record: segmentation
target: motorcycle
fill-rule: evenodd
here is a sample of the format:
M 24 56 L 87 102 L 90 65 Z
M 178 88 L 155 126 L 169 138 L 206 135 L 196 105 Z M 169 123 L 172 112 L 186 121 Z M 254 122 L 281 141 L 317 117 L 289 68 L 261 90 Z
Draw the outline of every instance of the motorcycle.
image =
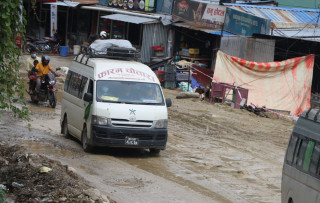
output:
M 55 108 L 57 103 L 56 96 L 56 90 L 55 86 L 56 82 L 56 78 L 55 75 L 51 74 L 45 74 L 41 76 L 40 75 L 41 83 L 39 91 L 35 91 L 36 81 L 39 76 L 37 76 L 38 69 L 33 69 L 35 70 L 32 70 L 29 76 L 30 82 L 32 82 L 32 92 L 27 91 L 30 96 L 33 103 L 38 104 L 40 100 L 41 102 L 45 102 L 49 100 L 49 105 L 53 108 Z M 62 68 L 57 68 L 56 71 L 60 70 Z
M 57 32 L 56 31 L 53 37 L 45 37 L 41 39 L 43 40 L 37 40 L 36 38 L 28 36 L 26 36 L 26 40 L 24 44 L 24 49 L 23 47 L 24 52 L 30 52 L 31 48 L 34 48 L 38 51 L 36 52 L 45 53 L 59 53 L 60 49 L 60 39 Z

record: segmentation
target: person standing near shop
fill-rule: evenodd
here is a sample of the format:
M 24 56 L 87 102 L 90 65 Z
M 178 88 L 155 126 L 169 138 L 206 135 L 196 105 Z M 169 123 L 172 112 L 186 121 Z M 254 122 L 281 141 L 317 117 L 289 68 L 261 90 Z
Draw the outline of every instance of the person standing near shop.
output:
M 34 61 L 36 60 L 41 61 L 41 58 L 37 56 L 36 51 L 36 49 L 35 48 L 31 48 L 30 53 L 30 57 L 27 58 L 27 65 L 26 70 L 28 74 L 28 78 L 29 78 L 31 71 L 34 66 Z M 33 81 L 31 79 L 29 82 L 29 89 L 25 90 L 29 93 L 30 93 L 30 91 L 32 84 Z

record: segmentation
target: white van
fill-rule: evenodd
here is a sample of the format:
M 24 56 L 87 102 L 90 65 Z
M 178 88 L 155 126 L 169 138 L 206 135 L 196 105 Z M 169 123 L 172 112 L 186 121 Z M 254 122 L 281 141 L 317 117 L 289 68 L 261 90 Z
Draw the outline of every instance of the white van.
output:
M 320 114 L 320 109 L 310 109 L 302 113 L 302 114 L 297 121 L 293 129 L 292 135 L 291 135 L 287 149 L 283 167 L 281 189 L 281 203 L 297 203 L 301 202 L 316 203 L 320 203 Z
M 115 55 L 94 55 L 79 55 L 75 58 L 70 67 L 66 79 L 62 98 L 61 121 L 61 131 L 67 138 L 70 134 L 81 141 L 84 151 L 89 152 L 96 146 L 140 148 L 147 148 L 154 153 L 158 153 L 166 148 L 168 133 L 167 127 L 168 123 L 167 107 L 171 106 L 171 99 L 165 99 L 158 79 L 154 73 L 148 66 L 136 61 L 124 60 L 128 57 L 114 57 Z

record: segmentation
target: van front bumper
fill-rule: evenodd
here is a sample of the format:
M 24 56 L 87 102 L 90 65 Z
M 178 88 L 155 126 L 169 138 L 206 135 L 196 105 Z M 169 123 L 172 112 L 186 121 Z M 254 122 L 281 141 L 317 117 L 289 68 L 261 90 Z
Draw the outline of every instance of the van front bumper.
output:
M 134 148 L 146 148 L 165 149 L 166 147 L 168 133 L 167 129 L 158 129 L 150 128 L 146 129 L 136 128 L 123 128 L 106 126 L 92 125 L 92 135 L 90 140 L 92 145 L 97 146 L 119 147 Z M 126 144 L 126 141 L 128 138 L 136 140 L 135 144 Z

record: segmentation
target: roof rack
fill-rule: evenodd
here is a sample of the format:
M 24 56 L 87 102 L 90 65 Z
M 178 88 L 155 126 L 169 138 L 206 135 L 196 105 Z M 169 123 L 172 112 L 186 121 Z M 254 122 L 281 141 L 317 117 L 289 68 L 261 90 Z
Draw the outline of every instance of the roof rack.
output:
M 85 52 L 79 54 L 87 55 L 86 56 L 88 61 L 89 58 L 109 58 L 113 59 L 130 60 L 134 60 L 136 61 L 140 59 L 140 52 L 136 51 L 135 49 L 129 48 L 125 48 L 113 46 L 109 48 L 108 48 L 104 51 L 98 51 L 89 47 L 85 50 Z

